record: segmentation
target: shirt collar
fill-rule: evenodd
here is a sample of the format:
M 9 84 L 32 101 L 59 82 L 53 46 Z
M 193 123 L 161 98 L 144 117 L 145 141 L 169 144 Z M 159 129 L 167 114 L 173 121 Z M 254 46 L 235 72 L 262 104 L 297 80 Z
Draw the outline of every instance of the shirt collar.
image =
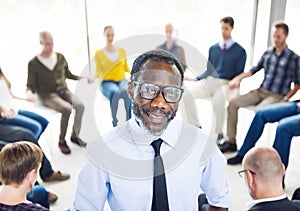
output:
M 247 203 L 247 210 L 248 210 L 254 206 L 259 203 L 271 201 L 276 201 L 286 198 L 286 195 L 284 194 L 282 195 L 277 197 L 267 198 L 255 200 L 253 200 Z
M 219 44 L 220 48 L 222 49 L 225 43 L 226 45 L 226 49 L 229 49 L 235 42 L 231 37 L 230 39 L 225 41 L 225 40 L 220 41 Z
M 135 135 L 135 136 L 144 138 L 142 139 L 144 140 L 136 140 L 137 143 L 140 143 L 150 145 L 152 141 L 157 139 L 160 138 L 168 145 L 172 148 L 174 147 L 180 134 L 182 126 L 182 122 L 178 120 L 174 119 L 170 122 L 166 129 L 161 136 L 154 136 L 152 135 L 140 126 L 134 116 L 128 122 L 130 128 Z
M 280 56 L 285 55 L 283 54 L 288 54 L 291 50 L 286 46 L 286 47 L 282 52 Z M 272 47 L 271 48 L 271 49 L 275 55 L 276 48 L 274 46 Z

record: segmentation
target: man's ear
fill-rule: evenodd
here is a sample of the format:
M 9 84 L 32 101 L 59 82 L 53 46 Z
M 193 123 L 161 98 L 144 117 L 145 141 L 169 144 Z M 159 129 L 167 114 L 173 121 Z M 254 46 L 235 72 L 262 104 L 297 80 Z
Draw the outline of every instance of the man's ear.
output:
M 256 180 L 255 176 L 251 173 L 249 172 L 247 172 L 246 176 L 247 178 L 247 182 L 249 187 L 251 191 L 254 191 L 256 188 L 257 183 Z
M 25 178 L 27 178 L 27 180 L 32 181 L 34 183 L 37 177 L 37 170 L 35 169 L 31 169 L 33 170 L 30 170 L 27 174 Z
M 128 84 L 128 88 L 127 93 L 128 91 L 128 97 L 129 95 L 130 99 L 134 100 L 133 87 L 132 81 L 131 83 L 129 80 Z

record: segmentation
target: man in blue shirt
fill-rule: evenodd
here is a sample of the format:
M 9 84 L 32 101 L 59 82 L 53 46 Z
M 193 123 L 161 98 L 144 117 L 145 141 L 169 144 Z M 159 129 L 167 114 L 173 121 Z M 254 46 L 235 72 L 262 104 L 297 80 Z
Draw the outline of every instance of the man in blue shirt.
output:
M 189 89 L 194 98 L 205 98 L 210 97 L 213 106 L 216 119 L 216 126 L 215 130 L 218 135 L 217 142 L 222 142 L 224 122 L 226 112 L 225 107 L 225 102 L 237 96 L 239 92 L 238 87 L 231 89 L 228 86 L 229 81 L 244 71 L 246 59 L 246 52 L 244 48 L 232 39 L 231 33 L 234 27 L 234 19 L 231 17 L 223 17 L 220 21 L 223 40 L 210 47 L 209 52 L 209 56 L 207 64 L 207 70 L 202 74 L 193 79 L 187 77 L 184 79 L 196 81 L 196 83 L 191 85 Z M 192 109 L 186 108 L 188 121 L 189 120 L 189 116 L 196 115 L 190 111 Z M 190 122 L 192 124 L 196 123 Z
M 237 150 L 236 139 L 236 132 L 238 117 L 238 108 L 255 105 L 256 109 L 274 103 L 281 101 L 287 101 L 296 93 L 300 86 L 300 75 L 299 56 L 287 47 L 286 40 L 287 39 L 289 30 L 288 25 L 280 21 L 273 24 L 273 37 L 274 47 L 270 48 L 264 53 L 256 66 L 252 68 L 247 72 L 242 73 L 234 78 L 229 85 L 232 88 L 238 87 L 243 79 L 251 76 L 263 68 L 265 71 L 265 75 L 262 83 L 259 88 L 255 89 L 244 95 L 238 97 L 230 101 L 228 108 L 227 125 L 227 134 L 228 138 L 224 144 L 219 146 L 222 152 L 229 152 Z M 293 81 L 294 85 L 293 89 L 290 88 Z
M 183 91 L 182 87 L 184 71 L 179 62 L 173 55 L 163 50 L 153 50 L 143 54 L 134 61 L 131 73 L 131 80 L 128 84 L 128 92 L 133 102 L 132 110 L 134 114 L 134 118 L 119 126 L 100 139 L 89 144 L 87 150 L 88 158 L 86 163 L 79 175 L 76 196 L 71 210 L 87 210 L 92 211 L 103 210 L 106 200 L 113 211 L 152 210 L 174 211 L 189 210 L 197 210 L 197 197 L 200 189 L 206 194 L 211 210 L 227 210 L 230 205 L 230 199 L 229 188 L 225 176 L 226 159 L 209 136 L 200 129 L 190 124 L 186 124 L 179 120 L 174 120 Z M 156 145 L 158 140 L 161 145 L 158 150 Z M 168 208 L 160 208 L 163 203 Z M 156 185 L 159 180 L 160 187 Z M 159 163 L 161 168 L 156 168 Z

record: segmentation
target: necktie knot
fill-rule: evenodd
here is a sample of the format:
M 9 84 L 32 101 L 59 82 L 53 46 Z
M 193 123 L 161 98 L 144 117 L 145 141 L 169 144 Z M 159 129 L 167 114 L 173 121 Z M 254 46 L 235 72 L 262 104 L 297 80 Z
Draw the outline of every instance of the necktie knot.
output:
M 153 147 L 155 152 L 155 156 L 159 156 L 160 154 L 160 148 L 163 141 L 163 140 L 159 138 L 159 139 L 156 140 L 151 143 L 152 147 Z
M 224 43 L 223 46 L 222 50 L 225 51 L 226 51 L 226 43 Z

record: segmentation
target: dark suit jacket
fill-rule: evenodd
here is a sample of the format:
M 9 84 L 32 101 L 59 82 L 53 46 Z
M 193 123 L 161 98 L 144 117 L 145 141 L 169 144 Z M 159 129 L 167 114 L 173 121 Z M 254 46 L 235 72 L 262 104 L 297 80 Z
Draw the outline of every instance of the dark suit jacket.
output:
M 286 198 L 279 200 L 275 201 L 263 202 L 257 204 L 250 208 L 249 211 L 300 211 L 300 200 L 297 200 L 291 201 L 287 198 Z

